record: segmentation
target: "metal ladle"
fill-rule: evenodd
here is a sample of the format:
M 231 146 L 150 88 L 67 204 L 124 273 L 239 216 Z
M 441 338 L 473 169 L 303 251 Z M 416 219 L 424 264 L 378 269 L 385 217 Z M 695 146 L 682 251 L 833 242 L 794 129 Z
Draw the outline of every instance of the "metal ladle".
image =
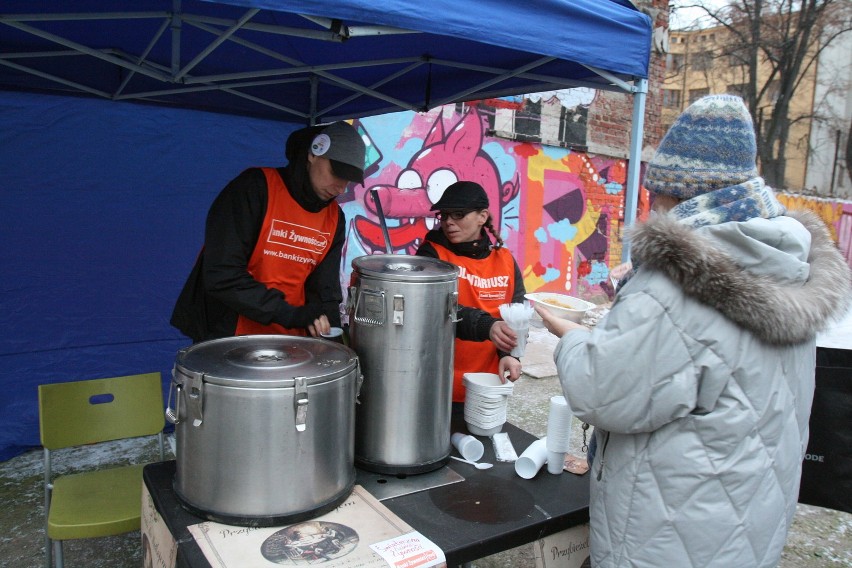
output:
M 453 456 L 448 456 L 451 458 L 474 466 L 478 469 L 482 470 L 491 468 L 494 464 L 481 462 L 476 462 L 457 457 Z

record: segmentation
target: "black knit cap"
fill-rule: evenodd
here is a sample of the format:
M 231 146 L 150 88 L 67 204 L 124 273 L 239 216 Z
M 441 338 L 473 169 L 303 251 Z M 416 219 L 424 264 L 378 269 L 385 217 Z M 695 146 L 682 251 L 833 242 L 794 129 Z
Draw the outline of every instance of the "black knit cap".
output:
M 459 181 L 447 187 L 441 197 L 431 208 L 432 211 L 451 210 L 478 209 L 485 209 L 489 207 L 489 202 L 488 197 L 484 189 L 477 183 L 469 181 Z

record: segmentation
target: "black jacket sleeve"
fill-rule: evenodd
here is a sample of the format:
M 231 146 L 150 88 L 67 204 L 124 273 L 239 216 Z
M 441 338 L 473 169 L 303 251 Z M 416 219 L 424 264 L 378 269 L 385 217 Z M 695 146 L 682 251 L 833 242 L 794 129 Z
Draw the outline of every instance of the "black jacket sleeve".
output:
M 514 271 L 515 273 L 514 279 L 515 287 L 512 298 L 512 303 L 522 303 L 527 299 L 525 298 L 526 292 L 523 279 L 523 275 L 516 261 L 513 256 Z
M 345 237 L 346 220 L 343 211 L 339 210 L 338 224 L 332 241 L 330 250 L 307 279 L 305 287 L 306 306 L 319 305 L 321 312 L 327 316 L 331 326 L 340 327 L 341 323 L 340 306 L 343 300 L 340 282 L 341 258 Z M 330 206 L 340 208 L 335 203 Z

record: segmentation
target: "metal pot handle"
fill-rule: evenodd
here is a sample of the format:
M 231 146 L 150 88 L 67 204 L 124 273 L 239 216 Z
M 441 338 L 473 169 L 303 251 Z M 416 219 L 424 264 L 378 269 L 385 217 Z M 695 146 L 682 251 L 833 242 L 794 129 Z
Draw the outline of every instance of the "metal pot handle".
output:
M 363 384 L 364 380 L 364 376 L 361 372 L 360 365 L 360 359 L 356 358 L 355 357 L 356 367 L 355 371 L 356 373 L 356 387 L 355 404 L 360 405 L 361 403 L 359 399 L 361 388 Z
M 386 317 L 385 312 L 385 295 L 384 291 L 376 291 L 359 289 L 358 296 L 354 312 L 354 321 L 360 324 L 375 326 L 380 326 L 384 325 Z M 363 296 L 370 296 L 377 299 L 370 303 L 379 309 L 375 313 L 376 317 L 368 317 L 363 315 L 359 315 L 359 310 L 363 309 Z
M 451 293 L 448 297 L 448 315 L 452 323 L 456 323 L 462 319 L 458 317 L 458 291 Z
M 165 413 L 166 420 L 175 425 L 179 424 L 182 420 L 179 415 L 181 399 L 182 385 L 176 384 L 173 379 L 170 385 L 168 401 Z M 175 392 L 175 406 L 173 410 L 171 405 L 173 392 Z
M 306 377 L 295 377 L 294 382 L 294 388 L 295 394 L 294 398 L 295 412 L 295 425 L 297 432 L 304 432 L 306 429 L 307 416 L 309 399 L 306 381 Z

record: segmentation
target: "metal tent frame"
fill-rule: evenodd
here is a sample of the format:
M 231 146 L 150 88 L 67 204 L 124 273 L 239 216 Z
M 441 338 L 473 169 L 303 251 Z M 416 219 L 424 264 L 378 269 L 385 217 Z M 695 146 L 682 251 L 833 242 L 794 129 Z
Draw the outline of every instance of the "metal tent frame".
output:
M 72 11 L 61 1 L 20 2 L 19 13 L 7 6 L 0 21 L 0 89 L 79 95 L 118 101 L 171 106 L 310 124 L 399 111 L 423 111 L 448 103 L 578 87 L 629 93 L 634 97 L 624 224 L 634 223 L 638 192 L 651 29 L 649 19 L 623 0 L 549 0 L 519 20 L 506 0 L 480 0 L 460 6 L 447 0 L 433 0 L 426 14 L 447 14 L 447 23 L 424 16 L 412 0 L 394 0 L 377 7 L 363 0 L 314 1 L 264 0 L 228 0 L 224 2 L 185 0 L 74 1 Z M 527 37 L 542 28 L 551 36 L 541 39 Z M 627 24 L 612 24 L 619 18 Z

